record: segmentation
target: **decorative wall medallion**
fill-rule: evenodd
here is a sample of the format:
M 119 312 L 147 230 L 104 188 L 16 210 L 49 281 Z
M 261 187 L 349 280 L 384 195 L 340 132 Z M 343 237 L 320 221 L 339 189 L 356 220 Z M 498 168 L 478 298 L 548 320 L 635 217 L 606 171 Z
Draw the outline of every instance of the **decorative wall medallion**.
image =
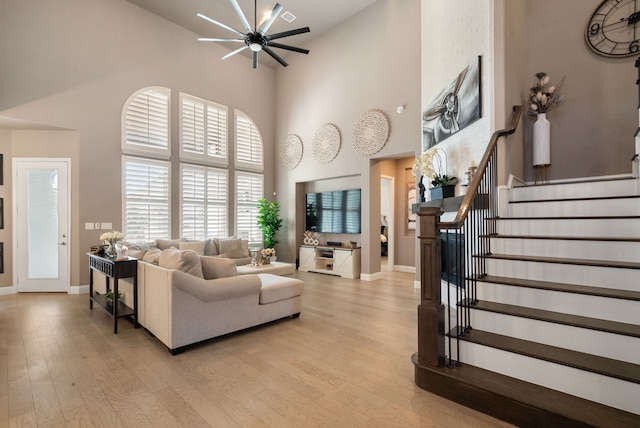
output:
M 340 133 L 337 127 L 332 124 L 323 124 L 316 133 L 313 140 L 312 153 L 315 160 L 322 164 L 330 163 L 337 155 L 340 149 L 341 139 Z
M 290 170 L 296 168 L 302 158 L 303 150 L 303 146 L 302 141 L 299 136 L 292 134 L 286 136 L 280 146 L 279 156 L 280 160 L 280 165 Z
M 352 144 L 355 151 L 363 156 L 370 156 L 378 152 L 383 148 L 387 141 L 389 136 L 389 123 L 387 118 L 384 113 L 378 110 L 371 110 L 364 113 L 355 124 L 352 133 Z

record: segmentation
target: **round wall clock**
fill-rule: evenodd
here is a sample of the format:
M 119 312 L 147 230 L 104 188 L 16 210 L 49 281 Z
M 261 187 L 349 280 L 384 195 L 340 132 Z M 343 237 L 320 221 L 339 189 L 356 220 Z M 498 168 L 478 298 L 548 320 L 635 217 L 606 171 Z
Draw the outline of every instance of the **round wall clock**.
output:
M 640 6 L 636 0 L 603 0 L 595 10 L 588 22 L 585 31 L 585 39 L 589 47 L 596 53 L 602 56 L 612 58 L 621 58 L 640 55 Z

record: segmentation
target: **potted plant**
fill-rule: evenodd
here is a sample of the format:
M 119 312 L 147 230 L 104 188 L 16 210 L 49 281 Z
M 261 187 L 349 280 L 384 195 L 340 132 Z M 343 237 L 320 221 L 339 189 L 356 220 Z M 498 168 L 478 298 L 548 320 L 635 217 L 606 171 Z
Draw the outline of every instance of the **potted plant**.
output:
M 278 242 L 275 237 L 282 225 L 283 221 L 279 215 L 280 206 L 279 206 L 278 202 L 268 202 L 265 197 L 258 201 L 258 211 L 257 222 L 263 236 L 263 242 L 264 248 L 274 248 L 275 244 Z
M 446 173 L 446 157 L 444 159 L 444 167 L 443 164 L 443 156 L 447 155 L 441 148 L 434 147 L 424 152 L 420 157 L 415 160 L 413 170 L 415 175 L 425 176 L 430 178 L 433 186 L 429 189 L 432 200 L 442 199 L 455 196 L 455 186 L 458 182 L 458 178 L 454 176 L 449 177 Z
M 105 300 L 107 308 L 111 308 L 113 304 L 114 300 L 114 293 L 112 289 L 109 289 L 105 294 Z M 122 292 L 118 292 L 118 299 L 122 299 Z

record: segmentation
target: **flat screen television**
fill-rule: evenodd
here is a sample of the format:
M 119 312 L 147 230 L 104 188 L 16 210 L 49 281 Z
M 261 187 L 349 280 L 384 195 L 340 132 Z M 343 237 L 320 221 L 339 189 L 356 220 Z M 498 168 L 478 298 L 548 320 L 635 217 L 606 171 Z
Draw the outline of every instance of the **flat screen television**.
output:
M 306 194 L 306 230 L 314 231 L 324 233 L 341 233 L 356 234 L 361 233 L 361 189 L 349 189 L 351 190 L 332 191 Z

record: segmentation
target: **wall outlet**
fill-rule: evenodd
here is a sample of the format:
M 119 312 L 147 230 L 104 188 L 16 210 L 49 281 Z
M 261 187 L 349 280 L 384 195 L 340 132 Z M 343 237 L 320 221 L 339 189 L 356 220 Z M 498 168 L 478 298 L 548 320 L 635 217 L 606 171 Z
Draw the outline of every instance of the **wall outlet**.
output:
M 94 227 L 97 231 L 98 230 L 101 228 L 101 223 L 97 222 L 96 222 Z

